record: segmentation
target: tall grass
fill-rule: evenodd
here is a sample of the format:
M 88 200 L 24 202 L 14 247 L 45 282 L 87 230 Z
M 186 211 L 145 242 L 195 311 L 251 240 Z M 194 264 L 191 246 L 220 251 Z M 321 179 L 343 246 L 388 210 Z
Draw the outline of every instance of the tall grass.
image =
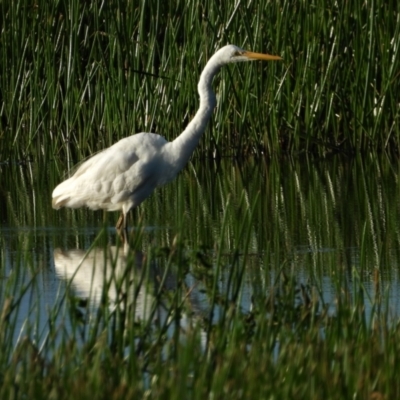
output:
M 376 288 L 382 285 L 382 291 L 371 294 L 365 284 L 370 278 L 360 275 L 360 270 L 370 271 L 373 264 L 372 248 L 366 244 L 359 248 L 360 265 L 352 267 L 352 260 L 344 258 L 341 251 L 308 253 L 316 260 L 316 270 L 329 260 L 335 269 L 330 275 L 336 289 L 328 303 L 323 292 L 323 282 L 317 276 L 303 279 L 294 270 L 302 268 L 300 250 L 296 258 L 271 270 L 269 263 L 253 265 L 250 258 L 252 229 L 256 217 L 253 207 L 242 207 L 243 222 L 231 230 L 229 220 L 233 203 L 228 201 L 223 216 L 223 228 L 231 236 L 233 245 L 227 255 L 226 246 L 221 240 L 215 252 L 186 245 L 179 234 L 160 247 L 159 237 L 151 243 L 146 243 L 147 232 L 138 230 L 130 242 L 131 249 L 125 254 L 122 248 L 113 253 L 108 253 L 110 237 L 104 230 L 95 238 L 87 257 L 96 249 L 104 253 L 91 265 L 82 265 L 90 276 L 95 269 L 107 268 L 110 273 L 104 273 L 103 292 L 94 308 L 74 294 L 73 290 L 60 291 L 56 301 L 45 308 L 35 309 L 34 304 L 43 294 L 37 289 L 31 297 L 31 313 L 45 313 L 45 335 L 35 319 L 28 324 L 18 343 L 13 340 L 18 332 L 15 316 L 26 291 L 32 289 L 37 266 L 28 252 L 19 251 L 21 262 L 8 275 L 9 284 L 0 286 L 1 321 L 0 344 L 0 394 L 2 398 L 37 397 L 62 398 L 203 398 L 212 396 L 217 398 L 292 397 L 339 399 L 348 397 L 367 398 L 373 394 L 396 399 L 400 392 L 396 367 L 399 361 L 398 324 L 391 314 L 388 294 L 383 287 L 385 279 L 378 274 Z M 135 306 L 143 289 L 153 299 L 148 304 L 148 318 L 136 319 Z M 117 286 L 120 300 L 112 305 L 107 293 L 113 285 Z M 27 284 L 21 288 L 16 282 L 23 270 Z M 139 265 L 134 261 L 139 252 L 146 254 Z M 242 301 L 250 287 L 252 293 L 251 300 Z M 311 217 L 310 222 L 310 230 L 316 229 Z M 159 318 L 158 308 L 165 314 Z
M 336 152 L 397 151 L 399 107 L 398 52 L 400 21 L 396 2 L 266 2 L 157 2 L 107 1 L 0 2 L 0 230 L 0 398 L 138 398 L 339 398 L 398 397 L 398 317 L 393 288 L 398 281 L 399 203 L 397 163 L 373 156 L 312 162 L 290 156 L 303 152 L 324 156 Z M 115 223 L 115 214 L 82 210 L 65 210 L 49 213 L 50 191 L 73 163 L 137 131 L 154 131 L 173 140 L 193 116 L 198 105 L 196 86 L 199 73 L 215 50 L 230 42 L 250 49 L 282 55 L 283 63 L 257 63 L 226 67 L 214 81 L 220 103 L 196 154 L 199 158 L 183 172 L 184 177 L 159 190 L 136 211 L 128 255 L 123 254 L 116 238 L 100 228 Z M 56 302 L 41 306 L 47 285 L 53 278 L 55 246 L 75 252 L 98 249 L 112 276 L 104 274 L 104 289 L 94 306 L 67 284 L 67 290 L 59 290 Z M 142 289 L 150 293 L 150 319 L 137 319 L 134 311 Z M 257 158 L 247 157 L 247 162 L 206 160 L 206 157 L 280 155 L 266 165 Z M 22 300 L 28 296 L 31 315 L 18 341 Z M 107 294 L 114 285 L 121 295 L 116 308 Z M 123 259 L 124 273 L 119 277 L 120 260 L 112 257 L 116 240 L 117 254 Z M 154 318 L 160 308 L 166 318 Z M 128 294 L 133 294 L 133 304 L 127 304 Z
M 365 398 L 376 392 L 391 398 L 398 397 L 397 371 L 398 357 L 398 304 L 397 300 L 399 253 L 398 206 L 400 194 L 393 183 L 398 177 L 398 164 L 389 160 L 361 157 L 343 162 L 336 157 L 334 161 L 306 162 L 289 160 L 265 165 L 255 158 L 244 164 L 210 161 L 207 166 L 198 162 L 183 172 L 185 176 L 159 191 L 137 210 L 134 230 L 129 238 L 130 250 L 126 257 L 120 247 L 117 253 L 109 251 L 117 239 L 106 231 L 98 232 L 103 224 L 104 214 L 77 210 L 63 210 L 49 214 L 47 198 L 58 172 L 50 167 L 49 182 L 34 183 L 44 164 L 10 165 L 11 174 L 1 177 L 7 191 L 7 225 L 0 231 L 0 261 L 3 265 L 0 289 L 1 328 L 0 337 L 0 394 L 2 398 L 46 395 L 60 398 L 97 396 L 159 398 L 250 397 Z M 103 291 L 94 306 L 79 291 L 79 282 L 59 291 L 56 300 L 44 302 L 52 281 L 55 254 L 80 255 L 86 249 L 93 253 L 96 248 L 100 255 L 96 261 L 106 263 L 109 273 L 104 274 Z M 148 315 L 165 317 L 137 319 L 135 309 L 143 289 L 148 292 Z M 23 298 L 29 297 L 30 318 L 18 342 Z M 120 297 L 109 298 L 109 290 L 115 286 Z M 90 278 L 95 266 L 84 265 Z M 142 254 L 141 264 L 137 264 L 137 254 Z M 108 223 L 116 222 L 111 212 Z M 12 185 L 17 175 L 19 184 Z
M 205 139 L 200 143 L 199 152 L 211 155 L 237 155 L 308 151 L 320 155 L 337 151 L 396 150 L 398 145 L 398 116 L 400 21 L 396 2 L 308 3 L 287 1 L 260 3 L 253 1 L 229 2 L 221 6 L 211 1 L 200 4 L 192 1 L 171 3 L 122 1 L 81 3 L 77 1 L 32 3 L 26 0 L 1 3 L 0 96 L 0 141 L 2 160 L 12 157 L 70 157 L 74 161 L 113 143 L 120 138 L 139 131 L 153 131 L 174 139 L 193 116 L 198 105 L 196 86 L 199 73 L 215 50 L 230 42 L 247 48 L 282 55 L 283 63 L 243 65 L 226 68 L 215 81 L 220 103 Z

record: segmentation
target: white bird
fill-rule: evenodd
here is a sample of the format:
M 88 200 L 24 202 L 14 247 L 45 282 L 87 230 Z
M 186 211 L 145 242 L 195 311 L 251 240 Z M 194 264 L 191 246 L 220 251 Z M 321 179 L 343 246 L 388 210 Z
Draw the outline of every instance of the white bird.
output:
M 169 182 L 174 179 L 187 163 L 202 135 L 216 105 L 216 96 L 212 89 L 213 78 L 222 66 L 231 63 L 256 60 L 281 60 L 280 56 L 250 52 L 233 45 L 227 45 L 216 52 L 207 63 L 201 74 L 198 86 L 198 91 L 200 98 L 200 106 L 196 114 L 183 132 L 171 142 L 166 141 L 164 137 L 153 133 L 139 133 L 120 140 L 112 146 L 93 156 L 81 165 L 74 175 L 57 186 L 52 193 L 52 205 L 56 210 L 62 207 L 79 208 L 85 206 L 93 210 L 102 209 L 109 211 L 123 211 L 116 225 L 117 230 L 126 229 L 127 212 L 142 203 L 156 188 Z

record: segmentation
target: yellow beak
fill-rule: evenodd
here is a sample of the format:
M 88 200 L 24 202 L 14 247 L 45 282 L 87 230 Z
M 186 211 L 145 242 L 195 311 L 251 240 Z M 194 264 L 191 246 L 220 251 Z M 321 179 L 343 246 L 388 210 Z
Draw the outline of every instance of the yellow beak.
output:
M 283 59 L 279 56 L 272 55 L 268 54 L 257 53 L 249 51 L 245 51 L 242 55 L 249 58 L 249 59 L 262 60 L 281 60 Z

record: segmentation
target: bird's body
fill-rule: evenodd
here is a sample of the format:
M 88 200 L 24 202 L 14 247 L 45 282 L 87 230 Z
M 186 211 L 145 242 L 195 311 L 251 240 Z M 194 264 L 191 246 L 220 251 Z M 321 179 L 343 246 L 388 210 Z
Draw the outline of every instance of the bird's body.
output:
M 161 136 L 150 133 L 140 133 L 120 140 L 112 146 L 92 157 L 81 165 L 72 177 L 58 185 L 53 192 L 53 205 L 58 207 L 65 206 L 76 208 L 86 206 L 92 209 L 104 209 L 109 211 L 124 210 L 124 205 L 128 209 L 139 204 L 150 194 L 154 187 L 165 184 L 175 176 L 164 174 L 172 171 L 173 160 L 169 158 L 168 146 L 172 144 L 168 142 Z M 157 175 L 157 170 L 164 172 Z
M 57 186 L 54 190 L 52 196 L 52 206 L 57 209 L 62 207 L 79 208 L 85 206 L 93 210 L 100 209 L 111 211 L 121 210 L 122 214 L 116 228 L 126 227 L 126 215 L 132 208 L 137 206 L 147 198 L 157 187 L 165 184 L 172 180 L 187 163 L 202 135 L 216 105 L 216 98 L 211 86 L 213 78 L 223 65 L 234 62 L 256 60 L 280 60 L 278 56 L 248 52 L 233 45 L 228 45 L 219 50 L 208 62 L 201 75 L 198 86 L 200 98 L 200 106 L 195 116 L 184 131 L 177 138 L 171 142 L 166 141 L 162 136 L 151 133 L 138 133 L 123 139 L 84 162 L 74 175 Z

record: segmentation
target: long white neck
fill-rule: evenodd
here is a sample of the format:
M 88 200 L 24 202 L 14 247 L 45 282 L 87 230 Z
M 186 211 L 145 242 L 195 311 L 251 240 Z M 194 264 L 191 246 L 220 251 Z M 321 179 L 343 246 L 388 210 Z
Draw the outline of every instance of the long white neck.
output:
M 192 154 L 205 130 L 207 124 L 217 103 L 215 94 L 212 88 L 212 82 L 215 75 L 220 69 L 222 65 L 214 55 L 209 61 L 201 74 L 198 86 L 198 92 L 200 96 L 200 106 L 196 114 L 186 128 L 171 144 L 173 148 L 174 155 L 176 155 L 176 164 L 179 169 L 184 167 Z

